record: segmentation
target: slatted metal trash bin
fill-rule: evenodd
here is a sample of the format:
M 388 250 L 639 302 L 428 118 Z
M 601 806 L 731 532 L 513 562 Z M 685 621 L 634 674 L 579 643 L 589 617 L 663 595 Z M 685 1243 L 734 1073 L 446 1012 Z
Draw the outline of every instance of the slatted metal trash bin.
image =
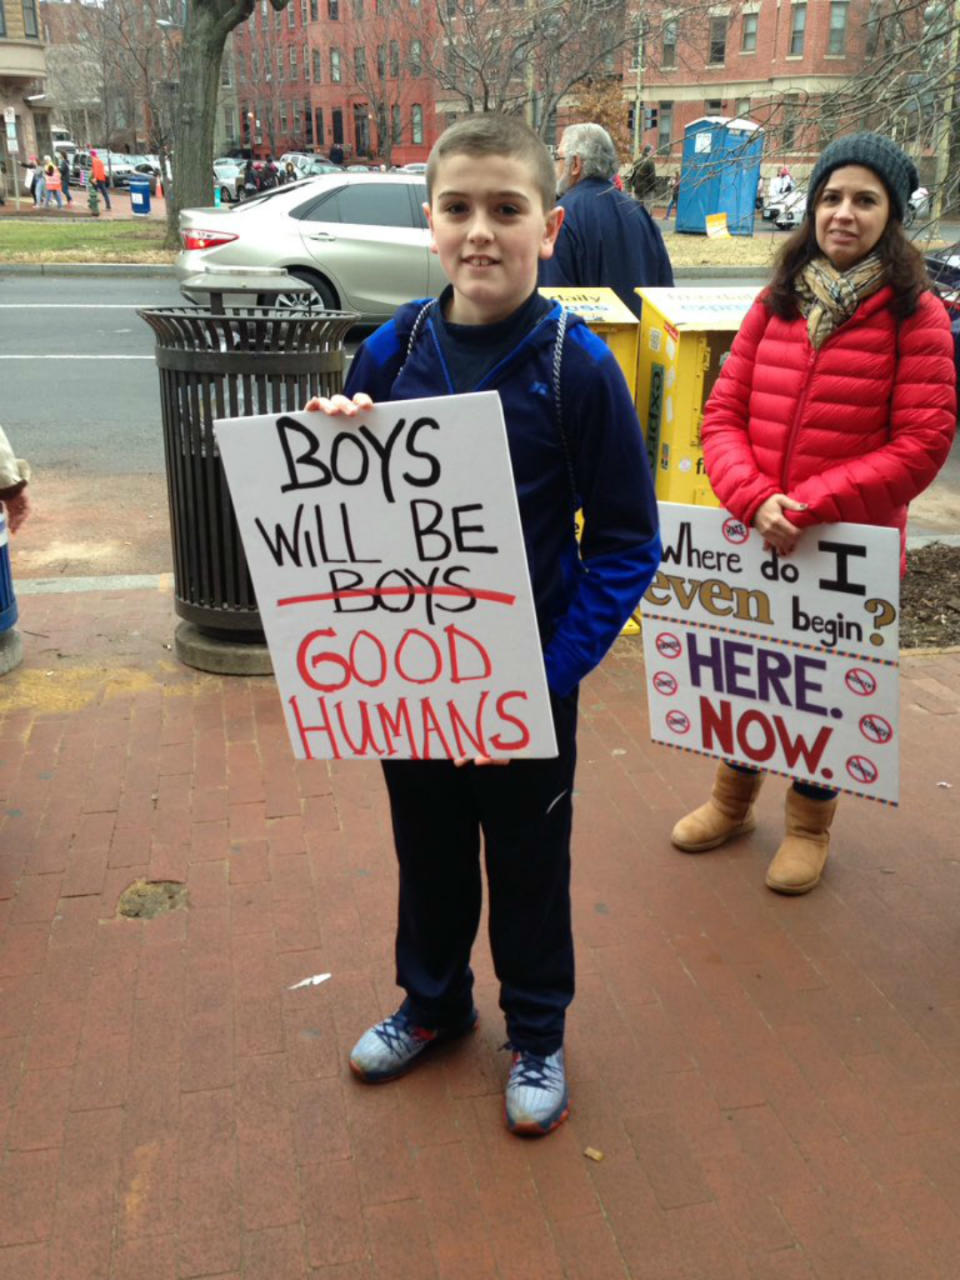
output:
M 300 411 L 311 395 L 331 395 L 343 389 L 344 336 L 358 318 L 351 313 L 253 307 L 221 308 L 219 315 L 203 307 L 141 309 L 138 313 L 152 328 L 156 337 L 174 572 L 175 610 L 184 621 L 177 629 L 176 652 L 183 662 L 208 670 L 252 675 L 269 669 L 269 659 L 262 666 L 242 657 L 242 647 L 264 645 L 262 625 L 212 426 L 220 418 Z M 195 645 L 191 628 L 211 644 Z

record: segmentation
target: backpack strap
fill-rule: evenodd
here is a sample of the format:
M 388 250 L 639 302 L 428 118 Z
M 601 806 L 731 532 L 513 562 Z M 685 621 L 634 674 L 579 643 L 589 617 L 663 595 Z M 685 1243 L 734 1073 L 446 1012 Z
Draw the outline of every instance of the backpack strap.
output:
M 394 382 L 398 379 L 410 357 L 420 332 L 431 309 L 436 305 L 437 299 L 429 299 L 421 308 L 415 318 L 409 334 L 406 350 L 402 361 L 394 377 Z
M 564 428 L 561 380 L 562 360 L 568 313 L 567 309 L 561 303 L 561 309 L 557 324 L 552 363 L 552 382 L 556 425 L 564 455 L 572 508 L 575 513 L 578 505 L 574 466 L 569 441 Z

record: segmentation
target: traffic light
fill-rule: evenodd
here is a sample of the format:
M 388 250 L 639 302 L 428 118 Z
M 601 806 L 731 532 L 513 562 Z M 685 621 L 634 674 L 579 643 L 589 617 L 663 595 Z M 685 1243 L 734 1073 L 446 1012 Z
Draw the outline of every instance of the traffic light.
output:
M 643 123 L 644 131 L 656 129 L 658 124 L 658 110 L 655 106 L 648 108 L 644 108 L 643 115 Z

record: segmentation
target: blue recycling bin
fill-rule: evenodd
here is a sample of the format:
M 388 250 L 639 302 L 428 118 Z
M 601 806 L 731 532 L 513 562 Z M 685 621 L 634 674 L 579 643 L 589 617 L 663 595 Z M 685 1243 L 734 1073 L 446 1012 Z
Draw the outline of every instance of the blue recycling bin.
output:
M 675 227 L 677 232 L 705 234 L 707 215 L 726 213 L 728 231 L 733 235 L 753 235 L 756 195 L 764 142 L 763 131 L 755 122 L 739 118 L 704 117 L 690 123 L 685 130 L 681 176 Z
M 9 534 L 5 507 L 0 502 L 0 635 L 10 630 L 18 619 L 18 609 L 13 585 L 9 551 Z
M 151 210 L 151 202 L 150 179 L 144 176 L 138 176 L 129 178 L 129 189 L 132 214 L 149 215 Z

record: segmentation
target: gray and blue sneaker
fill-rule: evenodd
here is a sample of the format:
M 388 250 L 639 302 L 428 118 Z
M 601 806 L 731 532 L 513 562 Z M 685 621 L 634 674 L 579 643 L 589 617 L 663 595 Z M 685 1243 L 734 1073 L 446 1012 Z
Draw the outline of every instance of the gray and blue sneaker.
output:
M 474 1007 L 467 1018 L 460 1023 L 447 1027 L 431 1029 L 416 1025 L 402 1009 L 367 1030 L 358 1041 L 351 1052 L 349 1063 L 351 1070 L 366 1083 L 386 1082 L 403 1074 L 413 1066 L 423 1052 L 432 1045 L 458 1038 L 473 1030 L 477 1022 L 477 1012 Z
M 505 1111 L 508 1128 L 515 1134 L 542 1136 L 557 1128 L 569 1115 L 569 1097 L 565 1077 L 564 1052 L 562 1048 L 547 1056 L 523 1050 L 514 1050 L 512 1065 L 505 1092 Z

